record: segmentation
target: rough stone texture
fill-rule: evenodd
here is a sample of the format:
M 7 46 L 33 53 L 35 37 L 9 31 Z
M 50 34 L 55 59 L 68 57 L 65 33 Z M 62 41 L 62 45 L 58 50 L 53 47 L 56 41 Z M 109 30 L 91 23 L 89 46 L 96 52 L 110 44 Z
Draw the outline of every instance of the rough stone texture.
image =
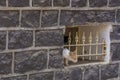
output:
M 17 11 L 11 11 L 7 10 L 9 11 L 5 10 L 3 11 L 2 9 L 0 12 L 0 27 L 15 27 L 19 25 L 19 12 Z
M 37 46 L 62 46 L 64 42 L 62 41 L 64 41 L 63 38 L 62 32 L 63 34 L 62 30 L 53 30 L 39 31 L 40 30 L 36 31 L 35 39 L 36 37 L 35 41 L 36 39 L 35 44 Z
M 109 6 L 111 7 L 115 7 L 120 6 L 120 0 L 109 0 Z
M 8 5 L 11 7 L 25 7 L 29 6 L 29 0 L 8 0 Z
M 88 11 L 86 10 L 82 11 L 84 10 L 79 11 L 76 10 L 72 11 L 61 11 L 60 24 L 63 25 L 74 25 L 82 23 L 82 24 L 86 22 L 95 22 L 95 12 L 93 11 Z
M 43 11 L 42 16 L 42 21 L 41 25 L 42 27 L 46 27 L 57 26 L 58 24 L 58 11 Z
M 53 80 L 53 72 L 49 72 L 43 73 L 41 71 L 41 73 L 30 75 L 30 79 L 28 80 Z
M 0 31 L 0 51 L 3 50 L 5 50 L 6 46 L 6 32 L 4 31 Z
M 38 7 L 36 6 L 47 7 L 52 6 L 52 0 L 33 0 L 33 6 Z
M 69 69 L 70 71 L 70 80 L 82 80 L 82 75 L 83 77 L 82 70 L 81 68 L 72 68 L 74 69 Z
M 13 77 L 1 78 L 1 80 L 27 80 L 27 76 L 15 76 Z
M 120 8 L 118 11 L 117 9 L 116 20 L 118 22 L 120 22 Z
M 72 5 L 71 3 L 72 7 L 86 7 L 87 5 L 87 0 L 72 0 Z
M 115 22 L 115 10 L 99 10 L 101 11 L 97 10 L 96 13 L 96 21 L 99 22 Z
M 0 0 L 0 6 L 6 6 L 6 0 Z
M 111 51 L 112 57 L 112 61 L 116 61 L 120 60 L 120 43 L 118 44 L 119 43 L 115 43 L 111 44 Z
M 112 30 L 113 28 L 113 30 L 110 35 L 112 41 L 113 40 L 120 40 L 120 34 L 119 36 L 120 32 L 120 26 L 118 25 L 113 25 Z
M 9 36 L 8 47 L 10 49 L 15 49 L 24 48 L 31 47 L 33 42 L 33 36 L 32 31 L 24 30 L 17 30 L 15 31 L 10 31 L 8 35 Z
M 70 0 L 53 0 L 53 5 L 58 7 L 58 6 L 62 7 L 66 7 L 69 6 L 70 2 Z
M 10 53 L 0 53 L 0 74 L 7 74 L 11 73 L 11 69 L 12 65 L 11 67 L 12 61 L 12 54 Z
M 110 34 L 111 40 L 120 40 L 120 34 L 116 32 L 113 32 Z
M 30 51 L 16 52 L 15 57 L 15 72 L 18 73 L 22 73 L 35 70 L 37 71 L 38 70 L 42 70 L 46 68 L 47 66 L 47 51 L 45 50 L 36 51 L 34 50 L 35 51 L 32 50 Z
M 89 0 L 89 3 L 90 7 L 102 7 L 107 6 L 107 0 Z
M 31 28 L 39 27 L 39 24 L 40 20 L 39 22 L 40 18 L 40 11 L 35 11 L 37 10 L 32 11 L 34 10 L 31 10 L 27 11 L 22 11 L 21 25 L 22 27 L 26 27 Z
M 63 63 L 62 50 L 63 49 L 53 49 L 49 51 L 49 68 L 63 68 L 64 64 Z
M 62 71 L 63 70 L 59 71 L 56 71 L 55 74 L 55 80 L 70 80 L 70 71 L 66 71 L 68 70 Z
M 101 68 L 101 80 L 105 80 L 118 77 L 118 73 L 119 69 L 118 71 L 119 67 L 119 64 L 109 64 L 107 65 L 103 65 Z
M 56 71 L 55 74 L 55 80 L 82 80 L 82 75 L 83 77 L 82 70 L 79 66 L 79 68 L 77 67 L 73 67 L 75 68 L 70 68 L 59 71 Z
M 99 80 L 99 67 L 96 65 L 92 65 L 94 66 L 87 66 L 84 74 L 84 80 Z

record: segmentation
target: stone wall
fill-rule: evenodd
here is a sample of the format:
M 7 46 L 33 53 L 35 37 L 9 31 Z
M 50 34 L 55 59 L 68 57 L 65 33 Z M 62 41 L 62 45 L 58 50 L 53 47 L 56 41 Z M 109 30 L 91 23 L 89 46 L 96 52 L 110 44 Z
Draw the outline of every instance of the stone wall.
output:
M 120 76 L 120 0 L 0 0 L 0 80 L 119 80 Z M 108 23 L 108 22 L 113 25 L 113 30 L 111 33 L 111 41 L 112 39 L 111 48 L 111 60 L 110 64 L 103 64 L 99 63 L 86 65 L 78 65 L 66 67 L 65 68 L 63 64 L 62 49 L 64 44 L 63 41 L 63 32 L 65 27 L 63 26 L 87 25 L 91 23 Z

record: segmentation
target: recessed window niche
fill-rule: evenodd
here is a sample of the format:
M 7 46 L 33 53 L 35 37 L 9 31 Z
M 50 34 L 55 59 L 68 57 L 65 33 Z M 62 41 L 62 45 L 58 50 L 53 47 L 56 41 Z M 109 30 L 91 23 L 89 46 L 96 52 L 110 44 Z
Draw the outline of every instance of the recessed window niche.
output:
M 112 27 L 110 24 L 91 24 L 93 25 L 88 25 L 72 26 L 66 26 L 64 36 L 64 44 L 63 55 L 65 59 L 65 63 L 66 65 L 75 64 L 93 63 L 96 62 L 105 62 L 109 63 L 110 59 L 110 42 L 111 44 L 110 38 L 110 34 Z M 66 54 L 68 55 L 65 55 Z

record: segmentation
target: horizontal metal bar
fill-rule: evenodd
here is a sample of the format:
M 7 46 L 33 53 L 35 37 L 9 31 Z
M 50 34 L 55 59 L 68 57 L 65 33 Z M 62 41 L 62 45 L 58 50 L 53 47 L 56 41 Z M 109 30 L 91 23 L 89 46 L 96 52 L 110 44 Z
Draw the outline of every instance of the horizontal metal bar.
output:
M 98 45 L 102 45 L 104 43 L 97 43 L 99 44 L 93 43 L 89 44 L 76 44 L 64 45 L 64 47 L 67 47 L 72 46 L 70 47 L 75 46 L 84 46 L 95 45 L 95 46 Z
M 97 54 L 88 54 L 80 55 L 76 55 L 79 57 L 83 57 L 86 56 L 84 57 L 89 56 L 87 57 L 92 56 L 105 56 L 106 54 L 99 53 Z

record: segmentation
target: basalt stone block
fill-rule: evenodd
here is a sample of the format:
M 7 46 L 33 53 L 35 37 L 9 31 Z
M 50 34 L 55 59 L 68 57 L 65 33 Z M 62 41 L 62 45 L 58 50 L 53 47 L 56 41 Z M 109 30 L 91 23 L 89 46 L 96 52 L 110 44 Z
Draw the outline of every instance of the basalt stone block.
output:
M 113 31 L 113 33 L 120 34 L 120 25 L 113 25 L 112 29 Z
M 110 35 L 112 41 L 113 40 L 120 40 L 120 34 L 119 36 L 120 32 L 120 26 L 118 25 L 113 25 L 112 30 L 113 30 Z
M 0 27 L 15 27 L 19 25 L 19 11 L 13 11 L 5 10 L 1 10 L 0 13 Z
M 71 3 L 72 7 L 86 7 L 87 5 L 87 0 L 72 0 L 72 5 Z
M 63 38 L 63 34 L 62 30 L 53 30 L 39 31 L 40 30 L 36 31 L 35 36 L 36 39 L 35 44 L 37 46 L 62 46 L 64 42 Z
M 57 26 L 58 24 L 58 11 L 43 11 L 42 16 L 42 20 L 41 25 L 42 27 L 46 27 Z
M 61 6 L 59 7 L 64 7 L 69 6 L 70 2 L 70 0 L 53 0 L 53 5 L 58 7 Z
M 76 68 L 76 67 L 72 69 L 68 69 L 70 70 L 70 80 L 82 80 L 82 78 L 83 74 L 81 73 L 83 73 L 81 68 Z
M 60 24 L 63 25 L 77 25 L 83 23 L 81 24 L 88 22 L 95 22 L 95 11 L 87 10 L 83 10 L 79 11 L 76 10 L 72 11 L 61 11 L 60 20 Z
M 8 5 L 11 7 L 25 7 L 29 6 L 29 0 L 8 0 Z
M 63 60 L 64 62 L 62 55 L 62 49 L 53 49 L 49 51 L 49 66 L 47 67 L 52 68 L 63 68 L 64 64 L 63 66 Z
M 112 58 L 111 56 L 112 60 L 112 61 L 116 61 L 120 60 L 120 43 L 112 43 L 111 46 L 111 50 Z
M 110 35 L 111 40 L 120 40 L 120 35 L 118 33 L 114 32 L 113 31 Z
M 116 19 L 117 22 L 120 22 L 120 10 L 117 10 Z
M 42 50 L 38 51 L 32 50 L 31 51 L 27 51 L 17 52 L 15 54 L 15 72 L 18 73 L 22 73 L 32 71 L 36 71 L 45 69 L 47 66 L 47 50 Z
M 118 77 L 119 65 L 117 62 L 116 64 L 112 64 L 104 65 L 101 67 L 101 80 L 108 80 L 109 79 Z
M 24 48 L 31 47 L 33 42 L 33 35 L 32 31 L 24 30 L 18 30 L 14 31 L 9 31 L 8 35 L 9 37 L 8 44 L 8 48 L 11 49 L 17 49 Z
M 87 66 L 85 70 L 84 76 L 84 80 L 99 80 L 99 67 L 96 65 L 92 66 Z
M 115 10 L 102 10 L 98 11 L 99 10 L 95 11 L 96 13 L 96 21 L 99 22 L 115 22 Z
M 35 11 L 37 10 L 32 11 L 34 10 L 30 10 L 28 11 L 22 11 L 21 25 L 21 27 L 25 27 L 32 28 L 39 27 L 40 17 L 40 11 Z
M 35 74 L 30 75 L 30 79 L 28 80 L 53 80 L 53 72 L 45 72 L 47 73 L 42 72 L 41 73 Z
M 27 80 L 27 76 L 15 76 L 13 77 L 1 78 L 1 80 Z
M 11 67 L 12 63 L 12 54 L 10 53 L 0 53 L 0 74 L 7 74 L 11 73 L 11 69 L 12 65 Z
M 0 6 L 2 6 L 2 7 L 6 6 L 6 0 L 0 0 Z
M 4 31 L 0 31 L 0 50 L 5 50 L 6 46 L 6 32 Z
M 109 6 L 112 7 L 120 6 L 120 0 L 109 0 Z
M 38 7 L 39 6 L 44 7 L 48 7 L 52 6 L 52 0 L 33 0 L 33 6 Z
M 70 71 L 64 70 L 65 71 L 62 70 L 60 71 L 56 71 L 55 74 L 55 80 L 70 80 Z
M 89 3 L 90 7 L 102 7 L 107 6 L 107 0 L 89 0 Z

